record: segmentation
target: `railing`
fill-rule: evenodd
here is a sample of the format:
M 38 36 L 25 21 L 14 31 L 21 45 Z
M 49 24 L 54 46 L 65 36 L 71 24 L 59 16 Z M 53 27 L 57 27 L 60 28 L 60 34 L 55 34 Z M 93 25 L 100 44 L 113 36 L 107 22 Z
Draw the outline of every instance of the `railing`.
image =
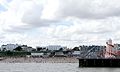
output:
M 92 53 L 92 50 L 95 49 L 96 47 L 93 47 L 85 52 L 83 52 L 83 54 L 81 54 L 81 56 L 82 58 L 89 58 L 90 57 L 91 58 L 92 57 L 92 58 L 104 58 L 104 55 L 102 54 L 100 55 L 100 52 L 103 52 L 103 49 L 99 50 L 98 52 L 95 51 L 95 52 Z M 89 56 L 87 57 L 87 56 Z M 90 53 L 91 53 L 91 54 Z M 90 55 L 89 55 L 90 54 Z
M 90 51 L 89 49 L 85 55 L 83 54 L 82 58 L 86 58 L 88 55 L 95 47 L 91 48 Z
M 110 53 L 112 55 L 116 57 L 114 58 L 120 58 L 120 56 L 116 54 L 111 52 L 112 53 L 108 52 L 106 53 Z

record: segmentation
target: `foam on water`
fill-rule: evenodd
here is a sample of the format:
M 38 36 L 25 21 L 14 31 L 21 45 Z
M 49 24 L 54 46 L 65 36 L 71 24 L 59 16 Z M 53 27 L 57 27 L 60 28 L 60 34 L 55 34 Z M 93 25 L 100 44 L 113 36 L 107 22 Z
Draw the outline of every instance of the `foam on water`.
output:
M 0 63 L 0 72 L 119 72 L 120 70 L 119 68 L 111 68 L 113 69 L 109 68 L 78 68 L 78 63 Z

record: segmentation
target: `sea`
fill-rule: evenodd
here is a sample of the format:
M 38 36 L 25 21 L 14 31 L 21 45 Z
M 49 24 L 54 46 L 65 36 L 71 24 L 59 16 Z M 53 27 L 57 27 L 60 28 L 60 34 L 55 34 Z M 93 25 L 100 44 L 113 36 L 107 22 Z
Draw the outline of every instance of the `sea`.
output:
M 78 67 L 78 63 L 0 63 L 0 72 L 120 72 L 120 68 L 80 68 Z

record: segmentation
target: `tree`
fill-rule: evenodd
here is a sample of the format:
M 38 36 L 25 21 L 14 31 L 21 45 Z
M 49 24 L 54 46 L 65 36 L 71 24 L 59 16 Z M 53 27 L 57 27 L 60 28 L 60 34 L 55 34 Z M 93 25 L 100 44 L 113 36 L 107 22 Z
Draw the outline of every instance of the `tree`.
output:
M 17 51 L 22 51 L 22 50 L 21 46 L 16 47 L 14 50 Z
M 32 49 L 32 51 L 36 51 L 36 49 Z
M 8 49 L 4 48 L 3 49 L 2 51 L 6 51 Z
M 63 51 L 63 48 L 60 48 L 59 51 Z
M 71 50 L 78 51 L 80 50 L 79 47 L 75 47 Z
M 37 47 L 37 51 L 41 51 L 42 49 L 42 47 Z
M 49 51 L 47 47 L 46 51 Z
M 13 51 L 12 53 L 9 49 L 7 52 L 6 50 L 6 55 L 8 56 L 12 56 L 13 55 Z
M 27 47 L 27 45 L 22 45 L 23 47 Z
M 43 50 L 47 48 L 45 47 L 44 47 Z

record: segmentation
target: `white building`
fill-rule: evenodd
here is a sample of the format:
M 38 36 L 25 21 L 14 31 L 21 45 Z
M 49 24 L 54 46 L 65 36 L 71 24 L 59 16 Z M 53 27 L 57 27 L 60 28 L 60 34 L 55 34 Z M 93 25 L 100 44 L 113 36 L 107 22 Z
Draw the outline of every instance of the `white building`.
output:
M 72 54 L 72 55 L 77 56 L 78 55 L 79 56 L 80 55 L 80 51 L 74 51 Z
M 1 46 L 1 50 L 9 50 L 11 51 L 20 45 L 16 44 L 6 44 L 8 45 L 3 45 Z
M 21 47 L 23 51 L 25 51 L 29 52 L 33 50 L 33 48 L 32 47 L 28 47 L 22 46 L 24 47 Z
M 31 56 L 43 56 L 45 54 L 43 53 L 31 53 Z
M 52 50 L 59 50 L 61 47 L 64 51 L 67 47 L 63 47 L 60 45 L 50 45 L 45 47 L 47 48 L 45 49 Z
M 50 57 L 48 56 L 52 53 L 45 53 L 43 52 L 39 53 L 35 52 L 31 52 L 31 57 Z
M 62 52 L 55 52 L 55 55 L 64 55 L 64 53 Z

